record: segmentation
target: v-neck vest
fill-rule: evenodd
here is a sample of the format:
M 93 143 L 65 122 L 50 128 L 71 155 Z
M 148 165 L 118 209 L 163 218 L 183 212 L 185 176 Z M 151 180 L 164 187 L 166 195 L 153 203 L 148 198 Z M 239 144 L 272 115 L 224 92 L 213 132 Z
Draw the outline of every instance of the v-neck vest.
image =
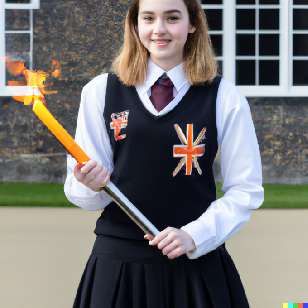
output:
M 114 168 L 110 179 L 143 214 L 161 231 L 169 226 L 178 228 L 198 218 L 216 198 L 216 189 L 213 171 L 213 163 L 218 149 L 216 121 L 216 98 L 221 77 L 217 76 L 212 82 L 190 87 L 177 106 L 166 114 L 159 116 L 152 115 L 144 106 L 134 86 L 128 87 L 123 84 L 114 73 L 108 73 L 104 112 L 103 114 L 113 153 Z M 111 202 L 103 211 L 96 223 L 95 233 L 133 239 L 144 240 L 142 230 L 117 206 L 115 202 Z

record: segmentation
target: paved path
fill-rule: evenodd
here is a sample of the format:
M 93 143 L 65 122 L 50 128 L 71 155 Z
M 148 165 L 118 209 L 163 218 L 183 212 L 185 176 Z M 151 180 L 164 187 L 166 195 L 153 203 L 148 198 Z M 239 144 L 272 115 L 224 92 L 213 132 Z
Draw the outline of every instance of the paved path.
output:
M 0 207 L 0 307 L 7 308 L 70 308 L 83 270 L 95 238 L 93 232 L 99 212 L 89 212 L 79 209 L 10 208 Z M 308 210 L 258 210 L 254 214 L 250 222 L 227 243 L 227 247 L 239 271 L 246 289 L 252 308 L 266 308 L 282 307 L 281 303 L 287 301 L 299 302 L 308 301 L 308 227 Z

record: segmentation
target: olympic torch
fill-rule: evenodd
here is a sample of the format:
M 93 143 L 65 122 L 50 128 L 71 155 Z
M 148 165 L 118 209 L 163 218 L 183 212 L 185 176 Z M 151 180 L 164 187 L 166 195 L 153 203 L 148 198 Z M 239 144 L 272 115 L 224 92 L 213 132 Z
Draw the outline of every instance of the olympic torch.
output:
M 17 61 L 7 60 L 7 67 L 11 74 L 23 74 L 26 80 L 26 84 L 21 84 L 17 82 L 9 82 L 9 85 L 26 85 L 32 87 L 33 91 L 32 95 L 28 95 L 23 97 L 19 96 L 12 96 L 16 100 L 22 102 L 26 105 L 33 105 L 32 109 L 34 113 L 66 149 L 79 163 L 83 164 L 90 160 L 88 156 L 72 137 L 54 117 L 46 107 L 44 94 L 57 93 L 54 91 L 47 91 L 45 81 L 48 75 L 47 73 L 40 71 L 34 71 L 26 69 L 21 61 Z M 159 232 L 159 231 L 130 201 L 110 180 L 101 190 L 105 191 L 124 212 L 146 233 L 156 236 Z M 51 73 L 53 77 L 58 77 L 60 72 L 59 62 L 53 60 L 54 71 Z

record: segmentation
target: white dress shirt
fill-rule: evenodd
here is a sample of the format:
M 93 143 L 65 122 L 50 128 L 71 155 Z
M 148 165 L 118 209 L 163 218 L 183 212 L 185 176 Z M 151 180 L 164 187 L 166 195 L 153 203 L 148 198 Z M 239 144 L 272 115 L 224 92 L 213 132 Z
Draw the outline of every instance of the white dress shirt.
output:
M 186 253 L 188 258 L 194 259 L 215 249 L 223 243 L 245 223 L 249 220 L 253 210 L 260 207 L 264 199 L 264 191 L 262 185 L 262 172 L 259 148 L 252 119 L 249 105 L 245 97 L 241 95 L 233 84 L 222 78 L 217 94 L 216 109 L 217 140 L 220 152 L 221 173 L 223 181 L 222 189 L 224 196 L 212 202 L 200 217 L 180 228 L 187 232 L 194 240 L 196 247 L 194 251 Z M 107 79 L 108 74 L 104 73 L 96 77 L 82 88 L 81 99 L 77 120 L 75 139 L 91 158 L 107 168 L 111 173 L 113 169 L 113 154 L 103 116 Z M 174 98 L 164 109 L 159 112 L 155 109 L 149 98 L 152 85 L 165 71 L 149 59 L 147 78 L 144 83 L 136 86 L 139 97 L 147 110 L 155 115 L 162 115 L 167 113 L 177 105 L 188 90 L 190 86 L 183 69 L 183 64 L 178 65 L 166 73 L 174 84 Z M 67 176 L 64 186 L 65 195 L 70 202 L 86 210 L 103 210 L 112 200 L 104 191 L 94 192 L 78 181 L 72 173 L 76 162 L 71 156 L 67 154 Z

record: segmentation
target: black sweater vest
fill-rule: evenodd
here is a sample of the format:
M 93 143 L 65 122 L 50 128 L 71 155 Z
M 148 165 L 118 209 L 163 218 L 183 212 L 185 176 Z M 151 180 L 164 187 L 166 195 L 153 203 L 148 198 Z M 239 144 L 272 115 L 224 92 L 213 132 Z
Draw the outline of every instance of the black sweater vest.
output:
M 111 180 L 144 215 L 161 231 L 169 226 L 178 228 L 198 218 L 216 198 L 216 190 L 212 167 L 217 152 L 216 103 L 217 92 L 221 77 L 217 76 L 211 84 L 207 83 L 201 86 L 191 86 L 181 101 L 173 110 L 162 116 L 156 116 L 150 113 L 143 105 L 134 86 L 128 87 L 122 84 L 116 75 L 109 73 L 108 78 L 105 101 L 104 118 L 113 151 L 114 170 L 111 175 Z M 112 201 L 103 211 L 96 224 L 95 233 L 133 239 L 144 240 L 142 230 Z

